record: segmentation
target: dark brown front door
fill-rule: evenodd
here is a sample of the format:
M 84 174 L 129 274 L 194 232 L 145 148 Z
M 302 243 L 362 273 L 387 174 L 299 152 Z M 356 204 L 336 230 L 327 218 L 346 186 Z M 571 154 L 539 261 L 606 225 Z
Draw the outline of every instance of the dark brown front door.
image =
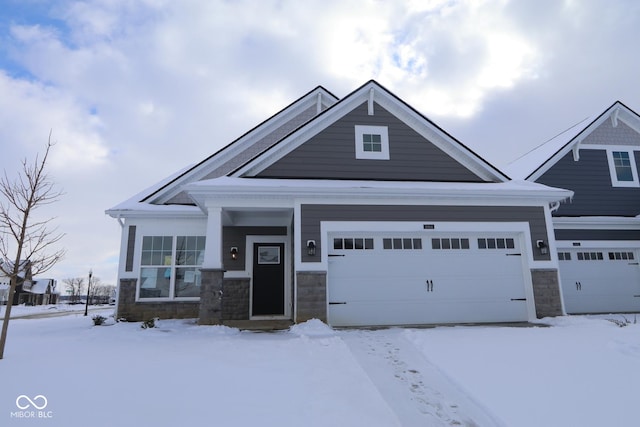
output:
M 253 279 L 252 302 L 252 315 L 257 316 L 284 315 L 284 243 L 254 243 L 253 250 Z

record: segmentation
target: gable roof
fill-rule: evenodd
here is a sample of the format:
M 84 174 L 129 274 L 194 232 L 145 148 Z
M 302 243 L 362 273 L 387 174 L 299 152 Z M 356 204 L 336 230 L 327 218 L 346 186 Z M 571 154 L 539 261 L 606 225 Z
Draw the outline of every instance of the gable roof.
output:
M 366 83 L 317 116 L 312 120 L 301 126 L 242 165 L 231 172 L 228 176 L 239 177 L 254 176 L 273 164 L 294 150 L 363 103 L 368 103 L 369 110 L 374 114 L 375 104 L 379 105 L 401 120 L 430 142 L 484 180 L 492 182 L 503 182 L 509 180 L 507 176 L 472 150 L 463 144 L 430 120 L 374 80 L 370 80 Z
M 165 181 L 162 185 L 153 187 L 150 193 L 140 195 L 139 201 L 158 204 L 166 203 L 181 192 L 181 185 L 185 183 L 227 175 L 230 171 L 278 140 L 283 136 L 278 133 L 287 133 L 291 131 L 287 126 L 296 126 L 307 121 L 320 112 L 337 102 L 338 98 L 322 86 L 318 86 L 287 106 L 202 161 L 181 171 L 170 179 Z M 305 111 L 310 111 L 306 116 Z
M 535 181 L 570 151 L 576 150 L 575 154 L 577 157 L 581 142 L 604 122 L 610 119 L 615 127 L 619 120 L 640 134 L 640 116 L 620 101 L 616 101 L 602 113 L 584 119 L 538 146 L 527 153 L 509 163 L 504 169 L 508 175 L 514 178 Z

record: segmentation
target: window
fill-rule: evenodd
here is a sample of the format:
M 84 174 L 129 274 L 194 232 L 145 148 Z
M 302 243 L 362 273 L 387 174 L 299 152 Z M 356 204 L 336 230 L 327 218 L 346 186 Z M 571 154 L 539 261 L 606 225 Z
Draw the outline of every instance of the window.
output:
M 422 250 L 422 239 L 418 238 L 383 238 L 383 249 L 408 250 Z
M 432 238 L 432 249 L 436 250 L 459 249 L 469 249 L 469 238 Z
M 201 277 L 199 268 L 202 264 L 204 256 L 205 242 L 205 236 L 143 236 L 139 290 L 139 298 L 192 298 L 200 296 Z
M 571 253 L 569 252 L 558 252 L 558 259 L 561 261 L 570 261 L 571 259 Z
M 603 260 L 603 253 L 601 252 L 578 252 L 577 255 L 577 259 L 580 261 L 592 261 Z
M 609 252 L 608 255 L 609 256 L 609 260 L 634 260 L 634 253 L 632 252 Z
M 513 238 L 478 238 L 478 249 L 515 249 L 515 242 Z
M 615 150 L 607 150 L 607 154 L 611 178 L 613 187 L 635 187 L 639 186 L 638 181 L 638 175 L 633 151 Z
M 355 125 L 355 145 L 356 159 L 388 160 L 390 158 L 389 153 L 388 128 L 385 126 L 373 126 Z
M 335 250 L 369 250 L 374 249 L 374 243 L 373 238 L 334 238 L 334 244 L 333 246 Z

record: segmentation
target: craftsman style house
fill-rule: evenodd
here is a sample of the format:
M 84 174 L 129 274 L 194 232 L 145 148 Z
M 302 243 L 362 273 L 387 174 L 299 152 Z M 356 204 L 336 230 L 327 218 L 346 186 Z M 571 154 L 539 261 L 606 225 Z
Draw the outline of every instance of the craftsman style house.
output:
M 600 114 L 586 119 L 561 133 L 525 156 L 513 162 L 506 170 L 511 177 L 525 179 L 531 182 L 569 189 L 575 193 L 570 203 L 557 204 L 552 210 L 553 224 L 558 253 L 564 302 L 567 313 L 640 312 L 640 186 L 638 165 L 640 165 L 640 116 L 618 101 Z
M 533 182 L 514 181 L 375 81 L 370 81 L 341 99 L 319 86 L 206 159 L 107 211 L 122 227 L 117 315 L 134 321 L 157 317 L 194 317 L 202 324 L 252 325 L 300 322 L 316 317 L 334 326 L 397 325 L 473 322 L 514 322 L 563 313 L 550 208 L 571 197 L 573 192 Z

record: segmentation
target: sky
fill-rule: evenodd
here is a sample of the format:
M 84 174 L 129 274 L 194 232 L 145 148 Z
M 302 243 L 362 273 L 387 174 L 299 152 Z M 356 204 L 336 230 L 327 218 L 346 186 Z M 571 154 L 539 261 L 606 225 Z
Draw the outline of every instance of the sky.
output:
M 49 175 L 64 195 L 56 204 L 36 211 L 37 219 L 54 218 L 50 224 L 66 235 L 59 245 L 67 250 L 66 258 L 44 276 L 59 279 L 88 276 L 89 269 L 105 283 L 116 284 L 121 226 L 103 212 L 188 165 L 200 161 L 320 84 L 340 98 L 373 78 L 499 168 L 586 117 L 599 113 L 618 100 L 640 113 L 640 60 L 637 43 L 640 38 L 640 2 L 633 0 L 415 0 L 400 1 L 350 0 L 263 0 L 259 1 L 197 0 L 0 0 L 0 168 L 10 177 L 16 177 L 23 159 L 33 161 L 45 148 L 50 131 L 54 145 L 48 169 Z

